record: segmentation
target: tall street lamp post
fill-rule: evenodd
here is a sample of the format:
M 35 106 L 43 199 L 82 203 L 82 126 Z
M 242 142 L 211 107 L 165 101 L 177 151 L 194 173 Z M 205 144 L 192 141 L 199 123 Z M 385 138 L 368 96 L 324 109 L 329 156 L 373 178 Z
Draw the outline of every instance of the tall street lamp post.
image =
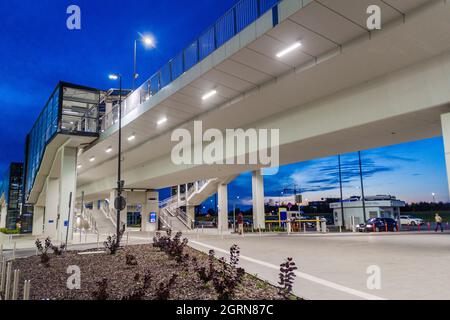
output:
M 137 44 L 138 40 L 136 38 L 134 41 L 134 46 L 133 65 L 133 75 L 132 86 L 133 92 L 135 89 L 135 82 L 139 75 L 137 72 Z M 154 48 L 155 46 L 154 41 L 151 37 L 147 36 L 142 36 L 140 40 L 141 40 L 146 47 L 150 47 Z
M 116 237 L 117 245 L 120 241 L 120 227 L 121 222 L 120 217 L 121 211 L 125 209 L 126 205 L 125 200 L 122 196 L 122 191 L 124 183 L 121 179 L 121 158 L 122 136 L 122 76 L 119 74 L 112 74 L 108 77 L 112 80 L 119 80 L 119 99 L 118 122 L 119 129 L 118 132 L 118 152 L 117 175 L 117 197 L 115 200 L 115 208 L 117 211 L 116 230 L 117 234 Z
M 240 200 L 239 199 L 239 197 L 238 195 L 235 202 L 234 200 L 233 211 L 233 222 L 234 232 L 236 232 L 236 201 Z

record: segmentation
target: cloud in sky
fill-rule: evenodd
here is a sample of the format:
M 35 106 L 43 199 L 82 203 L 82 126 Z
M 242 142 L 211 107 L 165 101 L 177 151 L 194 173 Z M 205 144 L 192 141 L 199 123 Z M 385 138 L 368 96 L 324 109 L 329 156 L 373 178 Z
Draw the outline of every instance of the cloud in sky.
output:
M 449 201 L 442 137 L 432 139 L 379 148 L 362 152 L 363 179 L 366 195 L 390 194 L 408 202 L 419 201 L 432 201 L 431 193 L 434 192 L 439 195 L 439 201 Z M 310 200 L 316 200 L 327 197 L 339 197 L 339 177 L 338 156 L 281 166 L 278 175 L 264 177 L 265 198 L 279 198 L 285 188 L 291 189 L 295 187 L 301 190 L 304 197 Z M 344 198 L 361 194 L 360 176 L 358 154 L 352 153 L 341 156 Z M 240 205 L 244 207 L 251 207 L 251 173 L 244 173 L 229 185 L 229 202 L 236 201 L 236 196 L 240 197 Z

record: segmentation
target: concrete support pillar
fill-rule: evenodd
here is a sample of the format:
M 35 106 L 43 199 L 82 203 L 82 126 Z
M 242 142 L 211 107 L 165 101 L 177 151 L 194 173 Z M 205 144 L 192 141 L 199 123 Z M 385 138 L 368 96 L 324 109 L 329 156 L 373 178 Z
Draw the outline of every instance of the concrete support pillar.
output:
M 42 236 L 44 231 L 44 216 L 45 208 L 41 206 L 34 206 L 33 211 L 33 222 L 32 235 L 35 236 Z
M 450 113 L 446 113 L 441 115 L 442 135 L 443 133 L 444 148 L 446 164 L 447 172 L 447 179 L 449 187 L 449 191 L 450 189 Z
M 146 201 L 143 206 L 142 219 L 142 223 L 141 230 L 145 232 L 152 232 L 157 231 L 158 227 L 159 211 L 159 191 L 147 191 L 146 194 Z
M 190 221 L 192 221 L 193 225 L 191 226 L 194 227 L 195 221 L 195 210 L 196 206 L 188 205 L 190 206 L 186 206 L 186 210 L 187 216 L 188 216 Z
M 228 191 L 227 189 L 228 185 L 226 184 L 220 184 L 218 187 L 218 229 L 221 231 L 228 231 Z
M 7 208 L 7 206 L 6 202 L 2 201 L 2 203 L 0 205 L 0 228 L 5 228 L 6 224 Z
M 252 172 L 252 190 L 253 212 L 253 216 L 254 228 L 261 229 L 265 229 L 265 222 L 264 189 L 264 181 L 261 169 L 256 171 Z
M 44 226 L 44 235 L 53 239 L 57 239 L 57 227 L 59 200 L 59 179 L 51 178 L 47 178 L 46 187 L 45 207 Z
M 177 187 L 177 207 L 181 206 L 180 205 L 181 199 L 181 188 L 179 184 Z
M 59 218 L 58 220 L 59 224 L 57 227 L 58 231 L 57 240 L 66 240 L 66 234 L 68 234 L 68 239 L 73 240 L 73 235 L 74 211 L 76 191 L 77 173 L 77 148 L 65 147 L 62 149 L 61 162 L 59 184 Z

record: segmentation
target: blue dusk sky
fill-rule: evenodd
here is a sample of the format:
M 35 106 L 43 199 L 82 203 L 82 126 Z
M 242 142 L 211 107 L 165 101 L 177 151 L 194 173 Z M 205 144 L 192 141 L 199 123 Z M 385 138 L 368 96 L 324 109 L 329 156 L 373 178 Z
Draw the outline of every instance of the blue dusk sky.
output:
M 237 0 L 158 1 L 118 0 L 23 0 L 23 1 L 0 1 L 0 28 L 1 32 L 0 53 L 0 148 L 0 173 L 11 161 L 23 161 L 25 137 L 54 88 L 60 80 L 102 89 L 114 86 L 107 77 L 110 72 L 119 72 L 124 76 L 125 86 L 131 87 L 133 52 L 133 43 L 140 33 L 153 35 L 156 40 L 157 49 L 147 50 L 141 45 L 138 49 L 138 72 L 141 76 L 138 85 L 148 78 L 169 60 L 190 44 L 205 29 L 230 8 Z M 436 200 L 447 202 L 449 199 L 442 138 L 436 138 L 362 152 L 366 195 L 391 194 L 409 202 L 433 200 L 431 194 L 436 192 Z M 316 200 L 325 197 L 339 197 L 337 156 L 282 167 L 276 176 L 266 177 L 265 182 L 266 197 L 279 197 L 283 188 L 291 188 L 295 185 L 303 190 L 305 199 Z M 342 156 L 345 197 L 360 194 L 358 160 L 357 153 Z M 230 200 L 240 197 L 240 206 L 250 204 L 251 194 L 251 174 L 243 174 L 230 185 L 229 192 Z M 81 30 L 70 31 L 66 28 L 67 6 L 77 4 L 81 9 Z

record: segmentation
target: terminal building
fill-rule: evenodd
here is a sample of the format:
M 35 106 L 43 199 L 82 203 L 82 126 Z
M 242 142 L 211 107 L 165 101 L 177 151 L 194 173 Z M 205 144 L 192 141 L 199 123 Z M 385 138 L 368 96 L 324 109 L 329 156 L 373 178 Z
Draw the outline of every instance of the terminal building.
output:
M 23 163 L 11 163 L 5 173 L 2 175 L 0 183 L 0 228 L 15 229 L 20 228 L 20 221 L 22 202 L 23 180 Z
M 360 197 L 353 197 L 347 200 L 331 203 L 329 207 L 333 210 L 335 225 L 338 226 L 344 226 L 348 229 L 351 229 L 353 225 L 358 225 L 365 222 L 369 219 L 374 218 L 391 218 L 397 220 L 400 218 L 400 209 L 405 206 L 405 202 L 398 200 L 393 196 L 388 196 L 379 195 L 377 196 L 366 196 L 364 203 Z M 344 217 L 344 225 L 342 222 L 342 217 Z M 342 209 L 344 213 L 342 216 Z
M 251 128 L 279 129 L 279 166 L 287 164 L 439 136 L 443 136 L 447 163 L 450 171 L 450 96 L 448 71 L 450 63 L 450 2 L 439 0 L 321 0 L 241 0 L 223 16 L 133 92 L 114 89 L 105 91 L 62 82 L 57 85 L 27 137 L 24 171 L 24 203 L 33 208 L 33 234 L 50 236 L 56 239 L 71 237 L 75 215 L 93 219 L 105 230 L 115 230 L 116 212 L 113 205 L 116 197 L 119 130 L 119 109 L 118 96 L 122 96 L 122 132 L 121 165 L 127 206 L 120 214 L 120 223 L 147 231 L 163 226 L 179 229 L 192 229 L 196 207 L 213 194 L 217 194 L 218 229 L 228 232 L 228 184 L 243 172 L 252 172 L 251 184 L 254 227 L 265 227 L 264 192 L 264 170 L 268 164 L 229 164 L 225 157 L 213 164 L 197 161 L 175 165 L 171 156 L 176 144 L 172 139 L 173 130 L 182 128 L 195 137 L 195 121 L 201 121 L 203 128 L 224 132 L 228 129 Z M 391 198 L 387 203 L 367 200 L 367 216 L 394 213 L 401 205 Z M 368 5 L 378 5 L 382 10 L 380 30 L 372 30 L 366 25 Z M 248 156 L 268 149 L 260 144 L 256 151 L 249 147 L 236 156 Z M 171 196 L 161 199 L 159 189 L 175 187 Z M 200 143 L 193 138 L 189 145 L 194 152 Z M 362 206 L 356 201 L 343 204 L 349 208 Z

